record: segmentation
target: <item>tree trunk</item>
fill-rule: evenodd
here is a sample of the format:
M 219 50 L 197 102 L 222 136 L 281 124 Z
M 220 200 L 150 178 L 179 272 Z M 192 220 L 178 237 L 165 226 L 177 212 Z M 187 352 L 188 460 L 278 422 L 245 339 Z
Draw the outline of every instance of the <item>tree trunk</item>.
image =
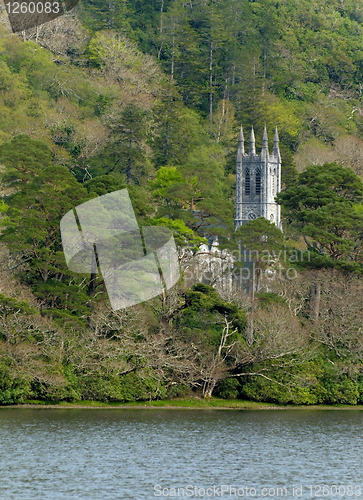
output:
M 213 79 L 213 75 L 212 71 L 213 67 L 213 41 L 211 41 L 210 44 L 210 48 L 209 69 L 209 84 L 210 88 L 209 95 L 209 114 L 210 122 L 212 125 L 213 111 L 213 95 L 212 91 Z
M 160 18 L 160 34 L 162 33 L 163 29 L 163 14 L 164 4 L 164 0 L 161 0 Z
M 204 398 L 207 399 L 211 398 L 212 396 L 213 391 L 216 385 L 216 381 L 214 380 L 212 380 L 207 383 L 205 388 L 203 392 Z
M 174 21 L 173 29 L 172 46 L 172 53 L 171 70 L 171 81 L 173 81 L 174 71 L 175 50 L 175 23 Z
M 318 282 L 316 282 L 311 285 L 310 290 L 310 304 L 311 314 L 310 316 L 313 321 L 317 321 L 319 317 L 320 310 L 321 288 L 321 284 Z
M 130 183 L 131 177 L 131 163 L 132 161 L 131 156 L 131 152 L 130 152 L 127 165 L 126 174 L 127 179 L 126 180 L 128 185 Z M 132 141 L 131 140 L 129 141 L 130 151 L 131 151 L 132 145 Z
M 266 56 L 267 58 L 266 49 L 266 39 L 264 42 L 263 59 L 263 73 L 262 90 L 262 94 L 264 94 L 265 88 L 266 70 Z
M 88 285 L 87 295 L 91 297 L 92 296 L 94 295 L 96 287 L 96 273 L 91 273 L 90 275 L 90 279 Z
M 165 132 L 164 149 L 164 162 L 166 165 L 167 160 L 168 146 L 168 137 L 169 127 L 169 123 L 167 120 L 165 127 Z
M 251 295 L 251 312 L 248 323 L 247 330 L 247 343 L 251 346 L 254 340 L 254 323 L 255 301 L 255 262 L 253 262 L 252 267 L 252 274 Z

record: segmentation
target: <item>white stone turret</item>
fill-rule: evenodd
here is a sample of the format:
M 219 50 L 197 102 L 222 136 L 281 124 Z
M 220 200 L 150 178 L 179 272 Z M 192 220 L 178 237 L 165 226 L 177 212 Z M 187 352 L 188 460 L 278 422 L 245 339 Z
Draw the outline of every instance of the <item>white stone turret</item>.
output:
M 255 139 L 254 130 L 252 126 L 250 138 L 249 151 L 249 156 L 252 156 L 256 154 L 255 145 Z
M 243 135 L 242 127 L 240 132 L 236 163 L 236 204 L 235 229 L 250 220 L 260 217 L 264 217 L 281 229 L 280 206 L 275 202 L 275 198 L 281 189 L 281 160 L 279 148 L 279 139 L 277 129 L 275 131 L 272 154 L 269 154 L 267 130 L 265 125 L 262 141 L 262 147 L 260 155 L 256 155 L 254 130 L 252 126 L 248 155 L 244 152 Z

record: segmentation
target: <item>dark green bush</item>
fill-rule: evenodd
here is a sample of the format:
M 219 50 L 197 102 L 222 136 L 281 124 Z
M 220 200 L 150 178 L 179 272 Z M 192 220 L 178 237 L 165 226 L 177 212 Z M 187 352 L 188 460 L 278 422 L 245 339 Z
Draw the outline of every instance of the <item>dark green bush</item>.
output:
M 229 378 L 219 383 L 215 390 L 215 395 L 224 399 L 236 399 L 239 395 L 241 387 L 241 385 L 239 381 L 235 378 Z

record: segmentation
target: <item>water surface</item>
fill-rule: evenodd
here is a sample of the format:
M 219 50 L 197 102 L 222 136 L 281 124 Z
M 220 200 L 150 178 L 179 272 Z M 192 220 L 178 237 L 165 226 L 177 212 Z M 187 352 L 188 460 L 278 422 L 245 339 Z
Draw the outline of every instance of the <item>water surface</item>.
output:
M 205 498 L 222 498 L 221 484 L 233 488 L 223 492 L 223 498 L 320 498 L 344 498 L 358 498 L 363 495 L 363 412 L 346 410 L 266 410 L 262 411 L 192 410 L 148 410 L 14 409 L 0 409 L 0 500 L 111 500 L 127 499 L 144 500 L 177 496 L 179 486 L 179 498 Z M 328 485 L 324 492 L 314 485 Z

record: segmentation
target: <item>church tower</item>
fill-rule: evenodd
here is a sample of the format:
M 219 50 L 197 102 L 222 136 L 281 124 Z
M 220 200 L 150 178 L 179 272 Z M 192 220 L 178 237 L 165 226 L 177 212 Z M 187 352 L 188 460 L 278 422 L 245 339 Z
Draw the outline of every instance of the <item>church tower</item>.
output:
M 256 155 L 254 130 L 252 126 L 248 155 L 244 150 L 244 139 L 242 125 L 239 136 L 236 164 L 236 204 L 235 229 L 250 220 L 260 217 L 264 217 L 274 224 L 280 229 L 282 229 L 280 217 L 280 206 L 276 203 L 274 199 L 281 189 L 281 160 L 279 148 L 279 138 L 276 126 L 272 154 L 269 153 L 268 146 L 268 140 L 266 126 L 263 133 L 262 144 L 260 155 Z

